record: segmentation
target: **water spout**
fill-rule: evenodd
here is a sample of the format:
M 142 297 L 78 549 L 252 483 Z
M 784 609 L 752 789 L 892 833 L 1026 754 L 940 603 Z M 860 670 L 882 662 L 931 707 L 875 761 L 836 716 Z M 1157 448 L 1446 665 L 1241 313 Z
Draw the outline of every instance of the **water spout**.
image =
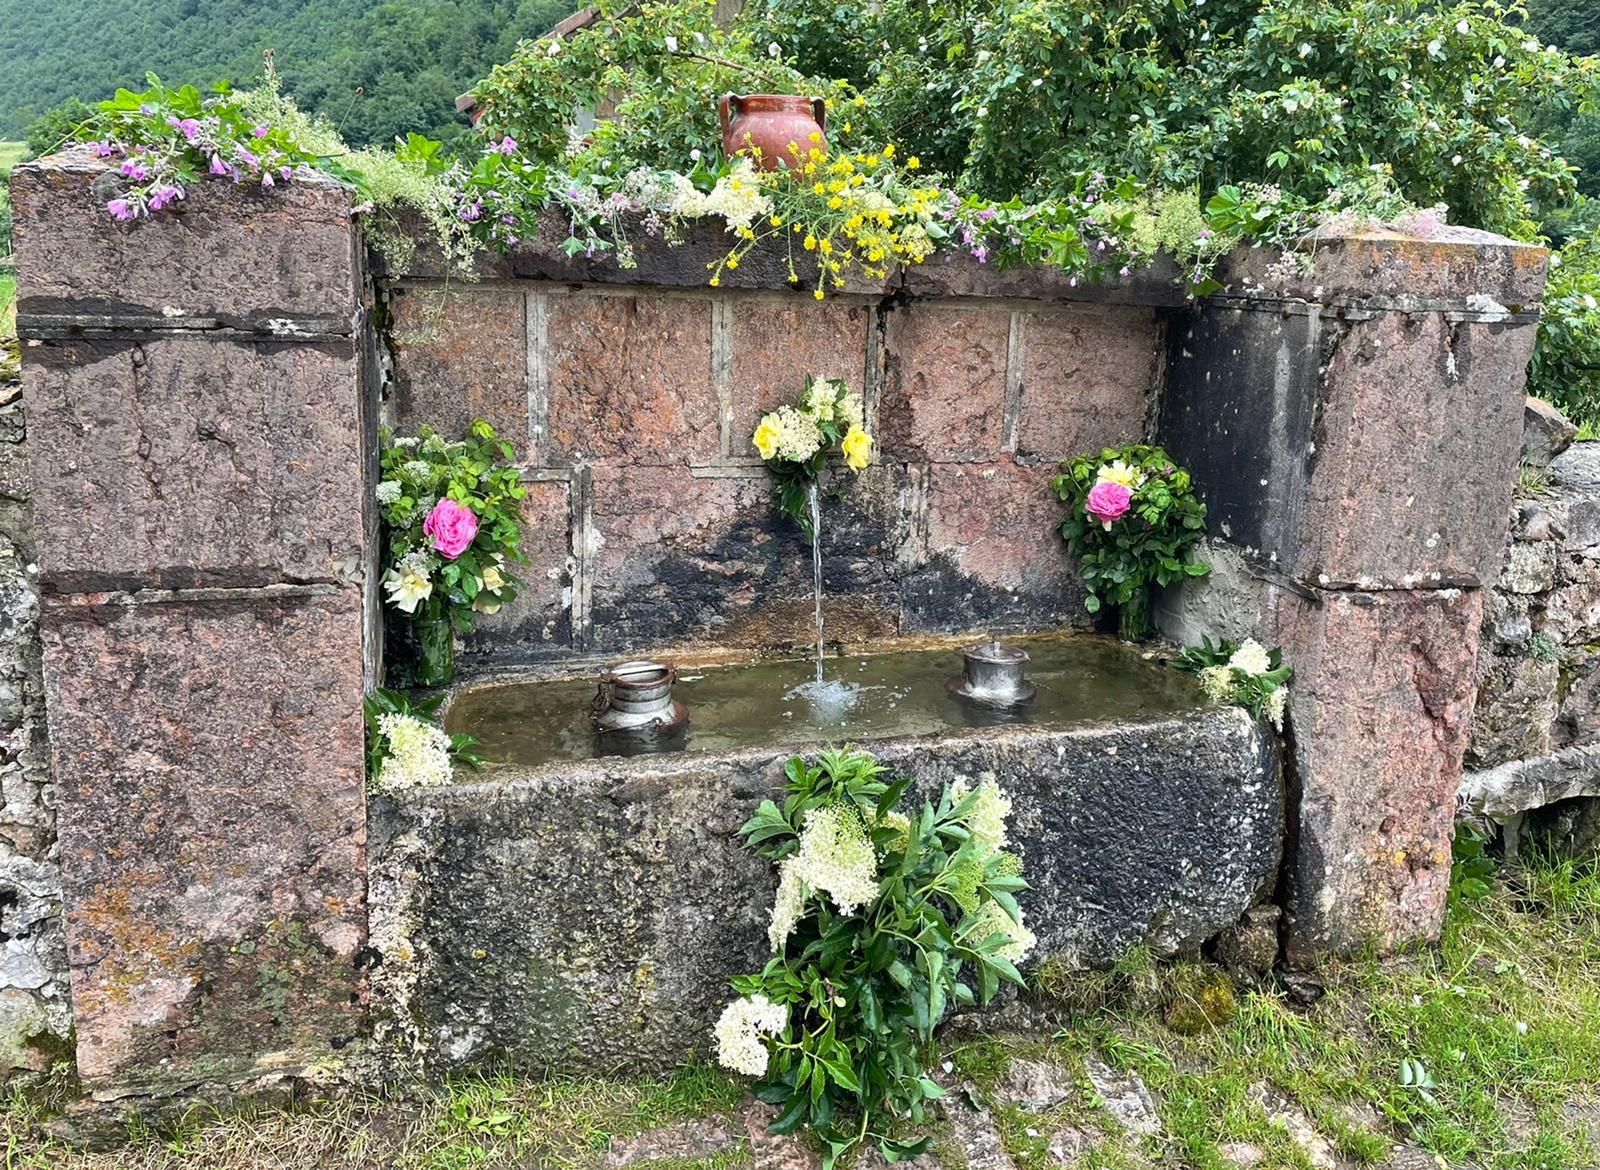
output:
M 816 682 L 820 687 L 824 679 L 824 624 L 822 604 L 823 579 L 822 574 L 822 558 L 820 550 L 820 511 L 817 486 L 814 482 L 809 485 L 807 494 L 811 527 L 814 586 L 814 608 L 816 639 Z

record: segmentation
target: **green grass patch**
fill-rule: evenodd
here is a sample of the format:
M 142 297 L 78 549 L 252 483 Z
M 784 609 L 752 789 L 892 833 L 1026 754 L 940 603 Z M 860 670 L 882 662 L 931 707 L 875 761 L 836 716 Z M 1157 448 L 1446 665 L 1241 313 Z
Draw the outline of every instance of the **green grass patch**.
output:
M 23 160 L 27 153 L 27 148 L 25 142 L 8 140 L 0 140 L 0 174 L 8 173 L 12 168 Z
M 1594 863 L 1546 862 L 1502 877 L 1488 896 L 1454 905 L 1439 949 L 1386 962 L 1351 961 L 1326 970 L 1327 995 L 1312 1009 L 1298 1009 L 1272 992 L 1240 992 L 1232 1011 L 1170 1027 L 1171 1006 L 1200 1000 L 1197 968 L 1157 966 L 1136 955 L 1115 976 L 1086 982 L 1053 971 L 1055 1004 L 1104 1003 L 1052 1034 L 954 1042 L 946 1052 L 955 1078 L 991 1104 L 996 1127 L 1018 1170 L 1050 1170 L 1052 1137 L 1073 1133 L 1085 1170 L 1121 1170 L 1154 1164 L 1226 1170 L 1221 1147 L 1244 1141 L 1261 1152 L 1260 1170 L 1310 1170 L 1309 1141 L 1359 1165 L 1379 1165 L 1402 1140 L 1451 1165 L 1494 1170 L 1584 1170 L 1600 1163 L 1593 1136 L 1600 1132 L 1600 872 Z M 377 1167 L 441 1170 L 524 1165 L 560 1170 L 596 1167 L 613 1140 L 685 1119 L 731 1115 L 743 1086 L 713 1069 L 691 1066 L 666 1079 L 635 1081 L 495 1076 L 463 1077 L 420 1099 L 355 1097 L 294 1111 L 260 1109 L 226 1117 L 196 1116 L 169 1134 L 141 1133 L 122 1151 L 74 1154 L 38 1135 L 48 1110 L 38 1097 L 15 1091 L 0 1120 L 3 1170 L 311 1170 Z M 1115 1070 L 1137 1074 L 1154 1097 L 1162 1130 L 1147 1138 L 1123 1134 L 1083 1069 L 1090 1052 Z M 1017 1058 L 1052 1061 L 1067 1071 L 1068 1099 L 1041 1113 L 1005 1103 L 1009 1063 Z M 655 1170 L 737 1170 L 749 1156 L 732 1143 L 726 1151 L 656 1166 Z M 962 1170 L 947 1124 L 936 1127 L 936 1157 L 944 1170 Z

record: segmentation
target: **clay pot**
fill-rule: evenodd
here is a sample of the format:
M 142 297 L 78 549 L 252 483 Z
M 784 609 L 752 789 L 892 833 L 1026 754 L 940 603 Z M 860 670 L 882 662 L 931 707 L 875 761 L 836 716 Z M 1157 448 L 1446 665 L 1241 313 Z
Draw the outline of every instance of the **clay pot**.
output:
M 826 142 L 812 143 L 811 134 L 823 134 L 825 126 L 825 104 L 822 98 L 767 94 L 743 95 L 726 94 L 719 101 L 724 153 L 729 157 L 752 147 L 760 151 L 759 166 L 768 171 L 778 170 L 781 164 L 793 167 L 796 161 L 790 150 L 791 142 L 797 146 L 802 156 L 814 145 L 826 146 Z

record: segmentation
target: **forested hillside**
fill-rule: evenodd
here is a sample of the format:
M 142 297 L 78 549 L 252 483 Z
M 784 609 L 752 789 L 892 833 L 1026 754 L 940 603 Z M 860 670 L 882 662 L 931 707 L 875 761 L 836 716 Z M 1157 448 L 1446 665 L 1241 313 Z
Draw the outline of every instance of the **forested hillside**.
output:
M 448 140 L 461 135 L 467 124 L 454 113 L 454 98 L 511 53 L 519 39 L 540 35 L 572 9 L 571 0 L 165 0 L 0 0 L 0 139 L 21 138 L 32 120 L 71 97 L 97 102 L 121 86 L 141 86 L 147 70 L 169 82 L 207 85 L 220 78 L 243 84 L 260 75 L 262 50 L 272 48 L 286 89 L 305 107 L 342 123 L 345 140 L 358 144 L 383 142 L 411 130 Z

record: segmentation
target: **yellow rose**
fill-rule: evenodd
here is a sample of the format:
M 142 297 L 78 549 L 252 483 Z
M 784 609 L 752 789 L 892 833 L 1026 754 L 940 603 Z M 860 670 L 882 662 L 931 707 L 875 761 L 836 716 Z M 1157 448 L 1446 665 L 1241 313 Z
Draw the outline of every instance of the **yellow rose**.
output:
M 754 433 L 752 440 L 762 458 L 768 460 L 774 458 L 777 452 L 780 433 L 776 414 L 768 414 L 761 419 Z
M 864 470 L 870 462 L 873 441 L 869 434 L 859 426 L 851 426 L 842 440 L 841 447 L 848 466 L 853 470 L 858 472 Z
M 483 588 L 491 592 L 497 592 L 505 585 L 505 580 L 497 566 L 491 565 L 483 568 L 482 573 Z

